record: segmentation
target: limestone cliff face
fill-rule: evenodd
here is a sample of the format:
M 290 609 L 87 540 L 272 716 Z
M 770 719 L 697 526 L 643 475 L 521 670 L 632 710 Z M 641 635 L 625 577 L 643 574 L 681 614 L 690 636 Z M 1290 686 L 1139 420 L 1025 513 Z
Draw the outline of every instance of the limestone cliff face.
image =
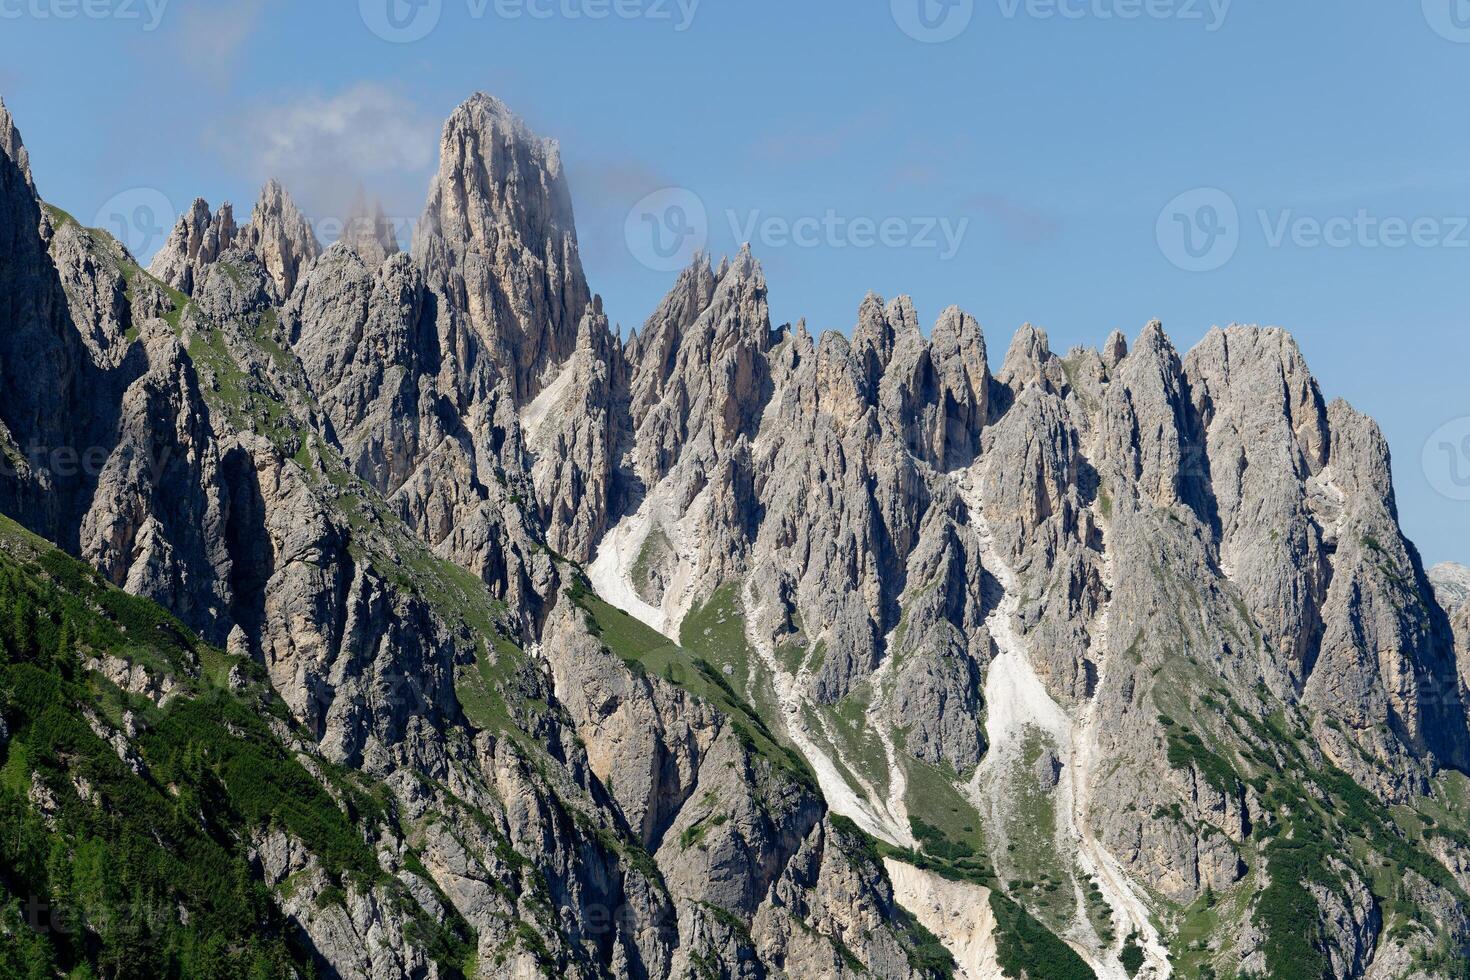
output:
M 281 303 L 290 296 L 304 268 L 321 253 L 320 246 L 310 225 L 280 183 L 272 178 L 266 185 L 252 213 L 250 223 L 240 231 L 239 245 L 257 253 L 271 278 L 273 299 Z
M 58 473 L 57 453 L 73 461 L 78 451 L 74 421 L 66 416 L 87 361 L 80 335 L 70 324 L 67 300 L 58 272 L 48 256 L 47 241 L 67 219 L 58 211 L 43 210 L 33 185 L 27 155 L 20 135 L 4 105 L 0 103 L 0 242 L 0 376 L 6 395 L 0 411 L 0 438 L 6 463 L 0 475 L 0 496 L 7 512 L 57 538 L 65 522 L 58 496 L 78 483 L 74 464 L 65 475 Z
M 438 167 L 412 251 L 439 303 L 437 326 L 453 384 L 465 405 L 484 399 L 498 383 L 505 384 L 514 398 L 527 402 L 545 384 L 547 371 L 565 360 L 574 349 L 578 324 L 590 298 L 577 247 L 570 196 L 556 143 L 536 137 L 499 100 L 479 94 L 462 105 L 444 125 Z
M 272 829 L 249 841 L 249 862 L 331 972 L 377 977 L 450 975 L 414 921 L 462 922 L 480 976 L 942 976 L 950 960 L 984 971 L 1034 958 L 1101 976 L 1168 975 L 1207 963 L 1218 974 L 1280 971 L 1284 949 L 1336 977 L 1446 975 L 1470 943 L 1470 838 L 1458 769 L 1470 765 L 1466 576 L 1424 567 L 1400 530 L 1383 434 L 1343 402 L 1328 403 L 1288 334 L 1247 326 L 1215 331 L 1182 356 L 1159 324 L 1060 356 L 1039 327 L 1023 326 L 994 374 L 979 323 L 952 307 L 926 330 L 909 299 L 864 298 L 848 335 L 770 323 L 765 272 L 749 249 L 717 264 L 698 256 L 637 334 L 621 341 L 584 279 L 560 155 L 491 97 L 474 96 L 447 121 L 423 223 L 409 254 L 368 210 L 325 252 L 281 185 L 269 183 L 246 225 L 198 200 L 145 273 L 119 244 L 40 204 L 16 127 L 0 116 L 0 510 L 82 557 L 113 583 L 164 605 L 218 646 L 257 661 L 290 717 L 279 726 L 346 808 L 345 771 L 381 804 L 361 829 L 386 877 L 324 904 L 336 885 L 302 843 Z M 100 667 L 125 687 L 137 666 Z M 984 906 L 956 923 L 961 896 Z
M 755 663 L 743 692 L 792 726 L 805 751 L 839 770 L 828 796 L 869 830 L 900 843 L 932 803 L 916 790 L 938 766 L 974 804 L 1002 874 L 1024 875 L 1012 814 L 1038 791 L 1058 812 L 1055 840 L 1028 845 L 1093 870 L 1076 879 L 1084 889 L 1114 868 L 1179 903 L 1240 887 L 1258 826 L 1285 819 L 1251 787 L 1252 754 L 1278 765 L 1340 770 L 1383 800 L 1418 800 L 1443 768 L 1461 766 L 1468 735 L 1454 630 L 1464 613 L 1439 608 L 1416 554 L 1398 528 L 1386 448 L 1375 426 L 1343 403 L 1326 404 L 1297 347 L 1281 330 L 1218 329 L 1182 358 L 1157 323 L 1130 344 L 1115 333 L 1100 350 L 1052 354 L 1043 331 L 1023 326 L 994 378 L 975 321 L 949 310 L 926 338 L 909 303 L 865 300 L 850 338 L 767 325 L 763 282 L 745 254 L 717 270 L 697 260 L 633 342 L 631 477 L 640 504 L 605 540 L 592 577 L 607 594 L 626 594 L 651 624 L 689 643 L 689 618 L 731 581 Z M 1318 895 L 1325 918 L 1356 922 L 1323 940 L 1338 975 L 1358 975 L 1372 959 L 1374 903 L 1365 897 L 1370 868 L 1343 866 L 1344 892 Z M 1123 927 L 1163 944 L 1106 883 L 1114 924 L 1090 933 L 1056 914 L 1046 924 L 1096 950 L 1096 969 L 1110 969 Z M 1293 719 L 1287 735 L 1308 747 L 1297 760 L 1263 736 L 1262 720 L 1280 711 Z M 1255 946 L 1220 942 L 1220 961 L 1253 962 Z M 1223 705 L 1259 720 L 1215 724 Z M 1010 767 L 1036 756 L 1037 776 L 1021 778 Z M 1018 697 L 1034 720 L 1013 722 Z M 1162 968 L 1161 944 L 1147 955 Z

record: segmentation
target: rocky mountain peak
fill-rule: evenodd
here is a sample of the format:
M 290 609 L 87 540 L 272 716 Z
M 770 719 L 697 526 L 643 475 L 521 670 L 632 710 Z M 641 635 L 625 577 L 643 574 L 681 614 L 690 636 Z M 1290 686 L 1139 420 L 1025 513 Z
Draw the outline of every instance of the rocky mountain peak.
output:
M 67 430 L 78 421 L 66 398 L 75 381 L 81 338 L 66 317 L 66 298 L 40 232 L 45 218 L 31 178 L 27 156 L 20 135 L 6 109 L 0 103 L 0 393 L 0 450 L 6 463 L 0 469 L 0 508 L 7 514 L 24 516 L 34 526 L 53 531 L 58 505 L 58 480 L 44 463 L 31 463 L 24 455 L 28 446 L 56 447 L 69 444 Z M 56 221 L 46 237 L 57 240 L 59 227 L 67 222 Z
M 444 124 L 439 162 L 412 251 L 431 288 L 444 299 L 440 332 L 467 357 L 464 397 L 475 401 L 495 386 L 495 375 L 503 371 L 518 402 L 527 403 L 543 386 L 550 367 L 563 363 L 575 347 L 577 327 L 590 296 L 581 265 L 570 196 L 556 142 L 537 137 L 501 101 L 480 93 L 462 104 Z
M 12 117 L 2 98 L 0 98 L 0 151 L 12 161 L 23 176 L 26 183 L 31 185 L 31 177 L 28 154 L 23 144 L 19 130 L 15 127 Z
M 641 329 L 630 338 L 624 352 L 633 369 L 631 410 L 633 424 L 637 427 L 660 397 L 674 369 L 683 337 L 712 301 L 717 280 L 708 255 L 700 251 L 679 275 L 673 287 Z
M 1128 365 L 1124 370 L 1136 378 L 1144 374 L 1161 376 L 1171 398 L 1177 396 L 1178 378 L 1182 371 L 1180 355 L 1165 331 L 1161 321 L 1155 320 L 1147 324 L 1136 339 L 1126 360 Z
M 1101 355 L 1103 362 L 1109 370 L 1113 370 L 1128 354 L 1128 344 L 1125 336 L 1121 330 L 1114 330 L 1105 341 Z
M 1058 358 L 1050 349 L 1046 331 L 1026 322 L 1014 335 L 997 380 L 1017 393 L 1034 383 L 1055 394 L 1066 389 L 1066 377 Z
M 865 383 L 870 392 L 875 392 L 883 376 L 894 359 L 895 353 L 901 345 L 908 348 L 911 359 L 925 346 L 917 315 L 910 297 L 900 296 L 886 303 L 877 294 L 870 292 L 865 296 L 858 313 L 858 321 L 853 331 L 851 349 L 852 354 L 858 361 L 865 378 Z
M 1072 976 L 1288 975 L 1296 957 L 1321 961 L 1302 976 L 1449 978 L 1469 947 L 1470 854 L 1462 769 L 1470 772 L 1470 568 L 1425 569 L 1396 521 L 1386 441 L 1371 420 L 1321 394 L 1287 333 L 1230 326 L 1180 356 L 1160 324 L 1058 357 L 1042 329 L 1022 326 L 994 378 L 979 322 L 950 306 L 925 337 L 911 301 L 866 296 L 851 334 L 770 327 L 766 277 L 748 246 L 716 264 L 699 254 L 636 335 L 623 344 L 583 279 L 558 150 L 483 94 L 461 105 L 444 130 L 441 164 L 412 256 L 398 253 L 380 209 L 364 207 L 324 254 L 281 185 L 268 183 L 247 226 L 197 200 L 154 265 L 192 295 L 181 311 L 103 236 L 40 210 L 9 115 L 0 114 L 0 454 L 0 508 L 229 649 L 231 690 L 258 676 L 265 718 L 286 744 L 276 755 L 323 759 L 280 785 L 327 791 L 319 811 L 344 828 L 316 842 L 263 814 L 256 841 L 221 825 L 239 860 L 334 976 L 436 976 L 435 948 L 491 977 L 881 976 L 888 980 L 999 975 L 990 956 L 1034 963 L 1012 972 Z M 0 735 L 38 834 L 61 795 L 72 813 L 118 781 L 30 780 L 41 743 L 25 697 L 0 692 Z M 136 757 L 175 777 L 174 719 L 161 698 L 139 727 L 104 710 L 88 715 L 104 774 Z M 163 678 L 130 642 L 102 674 L 132 696 L 219 672 L 195 651 Z M 100 449 L 94 482 L 14 465 L 28 446 Z M 318 846 L 366 845 L 342 868 L 320 864 Z M 182 828 L 215 815 L 164 803 Z M 0 587 L 15 580 L 0 521 Z M 606 935 L 582 925 L 615 907 Z M 3 627 L 6 668 L 18 631 Z
M 265 185 L 253 211 L 250 222 L 241 235 L 240 244 L 256 252 L 269 273 L 274 284 L 277 299 L 282 301 L 290 295 L 305 265 L 321 253 L 321 248 L 309 223 L 279 181 L 272 178 Z
M 214 213 L 204 198 L 196 198 L 191 207 L 179 216 L 165 244 L 154 257 L 148 268 L 152 275 L 187 295 L 191 295 L 203 268 L 217 260 L 220 255 L 235 245 L 239 234 L 231 203 L 225 202 Z

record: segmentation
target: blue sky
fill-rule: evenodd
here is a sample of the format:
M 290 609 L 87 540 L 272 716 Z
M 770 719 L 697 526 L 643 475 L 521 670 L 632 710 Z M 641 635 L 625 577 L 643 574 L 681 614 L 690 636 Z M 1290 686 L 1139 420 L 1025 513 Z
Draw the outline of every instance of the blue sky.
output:
M 1021 322 L 1045 326 L 1058 351 L 1160 318 L 1183 351 L 1213 324 L 1264 323 L 1293 330 L 1329 398 L 1341 395 L 1380 420 L 1392 443 L 1403 521 L 1429 562 L 1470 559 L 1470 495 L 1470 290 L 1470 132 L 1463 103 L 1470 84 L 1470 1 L 1354 0 L 1285 3 L 1262 0 L 972 0 L 927 0 L 927 22 L 914 0 L 417 0 L 389 21 L 388 0 L 0 0 L 0 88 L 23 130 L 43 196 L 82 217 L 184 207 L 194 196 L 235 201 L 243 220 L 264 178 L 279 174 L 312 217 L 340 216 L 361 187 L 407 228 L 420 209 L 443 117 L 476 89 L 498 94 L 542 133 L 562 141 L 590 283 L 624 327 L 639 325 L 671 283 L 638 231 L 693 229 L 717 255 L 749 236 L 770 280 L 773 317 L 847 331 L 864 293 L 911 294 L 926 322 L 954 302 L 979 317 L 997 362 Z M 655 191 L 649 227 L 635 207 Z M 157 246 L 134 227 L 134 244 L 145 253 Z M 927 23 L 950 40 L 924 42 Z

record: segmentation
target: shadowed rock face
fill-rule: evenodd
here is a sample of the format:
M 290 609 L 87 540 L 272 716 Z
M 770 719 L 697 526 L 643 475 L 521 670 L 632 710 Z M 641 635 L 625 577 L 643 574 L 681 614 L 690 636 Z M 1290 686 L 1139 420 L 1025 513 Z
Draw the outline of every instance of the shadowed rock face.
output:
M 1465 950 L 1469 852 L 1452 833 L 1413 841 L 1432 863 L 1401 870 L 1386 803 L 1457 816 L 1444 789 L 1468 763 L 1466 575 L 1425 569 L 1398 527 L 1387 446 L 1372 421 L 1323 395 L 1289 334 L 1249 327 L 1218 328 L 1182 357 L 1159 324 L 1059 357 L 1040 328 L 1022 327 L 994 375 L 979 323 L 951 307 L 926 332 L 909 299 L 864 298 L 849 335 L 770 324 L 765 273 L 748 249 L 716 265 L 700 255 L 637 334 L 622 342 L 585 282 L 557 144 L 537 138 L 497 100 L 479 95 L 449 118 L 418 238 L 402 254 L 378 211 L 323 251 L 284 188 L 268 183 L 247 226 L 197 200 L 145 274 L 117 243 L 39 205 L 18 133 L 0 105 L 0 442 L 13 465 L 0 474 L 0 510 L 85 558 L 118 586 L 161 603 L 216 644 L 259 663 L 312 752 L 368 781 L 390 812 L 363 829 L 416 908 L 472 926 L 482 976 L 859 976 L 939 976 L 860 830 L 903 849 L 905 893 L 997 895 L 984 928 L 1004 930 L 1018 912 L 1101 974 L 1118 973 L 1130 937 L 1156 976 L 1190 943 L 1175 910 L 1225 895 L 1208 952 L 1223 969 L 1280 970 L 1271 881 L 1304 887 L 1304 941 L 1334 977 L 1403 975 L 1398 966 Z M 298 839 L 269 827 L 252 844 L 252 868 L 282 890 L 281 907 L 338 975 L 442 975 L 382 883 L 324 908 L 314 900 L 335 887 Z M 1343 844 L 1304 885 L 1277 847 L 1314 835 Z M 963 928 L 939 937 L 964 956 L 983 956 L 985 939 Z M 1384 910 L 1408 908 L 1428 926 L 1389 930 Z M 95 457 L 86 467 L 58 466 L 55 451 Z M 1405 883 L 1390 897 L 1377 853 Z
M 7 109 L 0 103 L 0 230 L 0 374 L 6 394 L 0 413 L 7 466 L 0 484 L 6 512 L 55 534 L 58 515 L 48 457 L 51 448 L 69 445 L 67 423 L 61 411 L 73 382 L 79 341 L 65 323 L 65 301 L 42 239 L 43 216 L 31 179 L 27 154 Z M 53 227 L 48 216 L 44 229 Z

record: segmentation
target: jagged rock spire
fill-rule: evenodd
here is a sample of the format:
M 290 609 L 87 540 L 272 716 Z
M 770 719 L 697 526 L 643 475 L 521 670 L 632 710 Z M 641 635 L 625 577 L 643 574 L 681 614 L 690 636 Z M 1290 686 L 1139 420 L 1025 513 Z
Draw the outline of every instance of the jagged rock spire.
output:
M 484 397 L 504 374 L 518 402 L 525 403 L 543 386 L 549 367 L 564 362 L 574 349 L 578 325 L 591 297 L 580 262 L 571 201 L 556 141 L 538 138 L 501 101 L 479 93 L 455 110 L 443 128 L 439 169 L 434 179 L 412 252 L 432 290 L 441 296 L 440 334 L 464 359 L 463 396 L 473 401 Z
M 164 245 L 153 258 L 149 270 L 155 277 L 186 294 L 191 294 L 203 268 L 217 260 L 221 254 L 235 245 L 239 231 L 236 225 L 231 204 L 226 201 L 212 214 L 208 202 L 202 198 L 196 198 L 191 207 L 180 216 Z
M 279 301 L 289 297 L 305 266 L 320 254 L 321 248 L 310 225 L 279 181 L 273 178 L 267 182 L 253 211 L 250 223 L 240 235 L 240 244 L 255 251 L 271 276 Z
M 679 349 L 685 334 L 711 302 L 717 281 L 708 254 L 701 252 L 695 254 L 689 266 L 681 272 L 674 285 L 644 326 L 626 346 L 625 354 L 633 369 L 631 410 L 632 424 L 636 428 L 660 398 L 675 366 Z
M 31 175 L 28 156 L 19 132 L 15 126 L 11 114 L 0 96 L 0 151 L 12 161 L 23 176 L 25 182 L 34 191 Z
M 997 379 L 1000 383 L 1013 389 L 1017 394 L 1026 387 L 1036 383 L 1054 394 L 1064 391 L 1067 385 L 1065 374 L 1058 359 L 1050 348 L 1046 331 L 1026 322 L 1015 334 Z
M 214 214 L 205 199 L 197 197 L 190 209 L 180 216 L 163 248 L 154 256 L 149 269 L 154 276 L 185 293 L 191 295 L 204 267 L 218 260 L 228 250 L 237 246 L 255 252 L 271 277 L 274 298 L 282 303 L 289 296 L 306 265 L 322 251 L 307 221 L 280 183 L 273 179 L 265 185 L 247 226 L 237 227 L 232 205 L 225 201 Z

